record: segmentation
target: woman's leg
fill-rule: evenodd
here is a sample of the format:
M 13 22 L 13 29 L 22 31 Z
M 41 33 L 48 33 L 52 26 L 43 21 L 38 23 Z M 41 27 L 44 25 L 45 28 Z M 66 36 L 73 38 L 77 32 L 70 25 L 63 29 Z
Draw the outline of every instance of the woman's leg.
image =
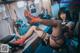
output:
M 27 33 L 22 37 L 30 37 L 34 31 L 35 31 L 37 27 L 36 26 L 32 26 L 28 31 L 29 32 L 25 32 Z
M 20 37 L 19 39 L 14 42 L 14 44 L 19 45 L 20 44 L 22 44 L 26 41 L 24 40 L 27 40 L 35 30 L 36 28 L 36 26 L 32 26 L 25 35 Z
M 33 34 L 31 33 L 36 33 L 40 38 L 42 36 L 43 32 L 41 29 L 36 27 L 37 26 L 32 26 L 28 31 L 23 37 L 29 37 Z

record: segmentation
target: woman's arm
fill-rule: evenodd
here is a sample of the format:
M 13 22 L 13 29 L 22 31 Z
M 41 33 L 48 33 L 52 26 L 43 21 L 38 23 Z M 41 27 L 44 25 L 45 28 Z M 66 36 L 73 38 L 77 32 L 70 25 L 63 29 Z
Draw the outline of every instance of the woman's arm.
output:
M 74 25 L 74 22 L 71 21 L 67 24 L 66 25 L 70 30 L 73 29 Z
M 39 17 L 35 17 L 31 15 L 28 11 L 25 11 L 24 14 L 24 16 L 26 16 L 30 23 L 37 23 L 38 22 L 45 25 L 50 25 L 54 27 L 57 26 L 57 22 L 58 24 L 57 20 L 54 20 L 42 19 Z
M 44 19 L 40 19 L 39 22 L 45 25 L 50 25 L 54 27 L 56 27 L 58 22 L 56 21 L 58 20 L 50 20 Z
M 58 23 L 57 20 L 54 20 L 42 19 L 38 17 L 34 18 L 33 16 L 29 22 L 32 23 L 40 23 L 46 25 L 50 25 L 54 27 L 56 27 Z

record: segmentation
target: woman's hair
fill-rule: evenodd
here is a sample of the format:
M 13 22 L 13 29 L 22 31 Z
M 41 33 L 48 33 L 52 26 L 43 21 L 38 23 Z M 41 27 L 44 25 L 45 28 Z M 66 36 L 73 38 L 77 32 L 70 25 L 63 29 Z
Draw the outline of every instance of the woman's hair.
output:
M 58 19 L 62 20 L 60 16 L 62 13 L 66 14 L 66 20 L 72 21 L 71 20 L 70 12 L 67 10 L 59 10 L 58 15 Z

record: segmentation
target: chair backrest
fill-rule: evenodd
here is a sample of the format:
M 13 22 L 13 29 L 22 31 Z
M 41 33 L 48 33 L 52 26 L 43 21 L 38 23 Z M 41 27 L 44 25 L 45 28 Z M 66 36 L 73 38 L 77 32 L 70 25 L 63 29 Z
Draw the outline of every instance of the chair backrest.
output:
M 74 27 L 74 31 L 75 35 L 78 35 L 78 31 L 79 29 L 78 28 L 79 24 L 79 20 L 76 24 L 75 29 Z
M 5 20 L 0 20 L 0 39 L 1 39 L 9 35 L 11 35 L 11 28 L 9 23 Z

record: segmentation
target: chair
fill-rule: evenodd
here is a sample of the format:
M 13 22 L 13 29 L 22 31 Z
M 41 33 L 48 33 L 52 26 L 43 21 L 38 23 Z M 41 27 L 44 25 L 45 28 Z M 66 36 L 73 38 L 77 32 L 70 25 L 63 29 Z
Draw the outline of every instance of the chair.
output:
M 15 37 L 12 35 L 11 36 L 12 33 L 10 25 L 8 22 L 9 21 L 4 20 L 0 20 L 0 42 L 5 43 L 7 43 Z

